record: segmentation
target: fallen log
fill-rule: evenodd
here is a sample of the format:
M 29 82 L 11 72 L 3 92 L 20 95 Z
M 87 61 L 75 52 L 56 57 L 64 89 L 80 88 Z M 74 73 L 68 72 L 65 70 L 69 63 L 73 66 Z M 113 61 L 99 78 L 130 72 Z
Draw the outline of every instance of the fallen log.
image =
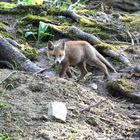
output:
M 0 60 L 8 61 L 9 63 L 16 64 L 19 69 L 22 70 L 26 71 L 35 72 L 42 70 L 42 68 L 41 68 L 34 63 L 32 62 L 27 58 L 15 47 L 14 47 L 12 43 L 8 42 L 8 40 L 0 35 Z

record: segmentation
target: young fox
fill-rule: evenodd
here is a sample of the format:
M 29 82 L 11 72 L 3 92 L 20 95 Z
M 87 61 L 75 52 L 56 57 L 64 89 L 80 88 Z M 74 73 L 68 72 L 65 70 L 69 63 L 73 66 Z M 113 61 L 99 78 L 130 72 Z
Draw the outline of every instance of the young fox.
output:
M 77 65 L 79 68 L 81 72 L 81 74 L 77 81 L 81 80 L 87 73 L 86 64 L 86 63 L 92 66 L 95 65 L 101 69 L 105 73 L 105 77 L 108 78 L 109 76 L 109 74 L 106 65 L 115 72 L 117 72 L 116 71 L 110 63 L 95 49 L 92 45 L 85 41 L 63 41 L 57 44 L 53 44 L 50 40 L 48 43 L 48 55 L 54 59 L 54 63 L 58 64 L 62 64 L 62 68 L 59 75 L 61 77 L 63 77 L 66 72 L 69 77 L 72 77 L 70 72 L 69 71 L 69 65 Z

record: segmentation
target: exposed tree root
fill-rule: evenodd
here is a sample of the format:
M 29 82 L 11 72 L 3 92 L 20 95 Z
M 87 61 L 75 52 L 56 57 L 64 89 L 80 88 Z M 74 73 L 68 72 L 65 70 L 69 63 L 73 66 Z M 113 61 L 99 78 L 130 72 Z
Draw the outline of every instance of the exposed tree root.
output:
M 0 59 L 3 60 L 7 61 L 11 63 L 14 63 L 17 67 L 18 68 L 21 70 L 29 71 L 32 72 L 36 72 L 41 70 L 43 68 L 38 67 L 35 63 L 32 62 L 23 55 L 17 48 L 13 46 L 13 44 L 17 44 L 19 43 L 14 43 L 14 41 L 9 41 L 8 43 L 7 39 L 1 36 L 0 37 Z M 10 43 L 11 42 L 13 43 Z

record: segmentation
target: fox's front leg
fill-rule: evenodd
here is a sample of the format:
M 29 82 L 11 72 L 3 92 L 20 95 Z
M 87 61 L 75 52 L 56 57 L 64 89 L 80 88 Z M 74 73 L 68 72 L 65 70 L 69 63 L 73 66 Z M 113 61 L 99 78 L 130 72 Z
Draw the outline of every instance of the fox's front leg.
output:
M 68 68 L 69 64 L 68 62 L 64 62 L 62 65 L 61 71 L 60 72 L 59 77 L 64 77 L 65 74 Z
M 72 78 L 72 75 L 68 66 L 66 73 L 69 78 Z

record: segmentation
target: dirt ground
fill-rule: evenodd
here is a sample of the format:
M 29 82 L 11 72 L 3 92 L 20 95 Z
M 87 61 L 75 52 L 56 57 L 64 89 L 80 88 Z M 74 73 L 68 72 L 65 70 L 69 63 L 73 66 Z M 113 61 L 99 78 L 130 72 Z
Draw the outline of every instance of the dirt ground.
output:
M 1 107 L 0 114 L 0 129 L 6 131 L 10 135 L 11 139 L 22 140 L 41 140 L 45 139 L 58 140 L 62 140 L 66 139 L 71 140 L 92 139 L 133 139 L 138 140 L 140 136 L 140 120 L 134 118 L 132 117 L 140 115 L 140 104 L 136 104 L 128 102 L 124 99 L 116 99 L 109 96 L 105 95 L 105 93 L 96 93 L 96 91 L 90 89 L 75 82 L 60 78 L 56 77 L 48 78 L 43 78 L 29 73 L 16 71 L 18 72 L 12 74 L 4 84 L 7 88 L 6 92 L 2 86 L 0 88 L 1 95 L 0 97 L 1 105 L 3 102 L 3 107 Z M 55 120 L 50 120 L 47 115 L 47 104 L 51 101 L 60 101 L 66 103 L 68 110 L 68 114 L 67 119 L 65 123 Z M 11 70 L 1 69 L 0 72 L 0 81 L 6 77 L 11 73 Z M 96 104 L 102 100 L 106 100 L 99 105 L 92 108 L 88 111 L 81 112 L 81 110 L 89 105 Z

